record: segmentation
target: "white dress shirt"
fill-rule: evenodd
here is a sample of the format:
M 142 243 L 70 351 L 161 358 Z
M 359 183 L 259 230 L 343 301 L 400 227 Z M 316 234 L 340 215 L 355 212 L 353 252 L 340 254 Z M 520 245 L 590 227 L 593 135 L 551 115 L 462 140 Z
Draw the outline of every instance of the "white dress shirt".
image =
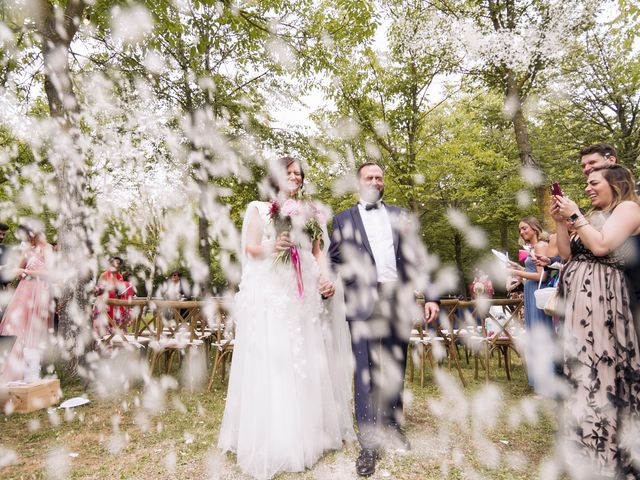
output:
M 376 266 L 377 274 L 377 281 L 380 283 L 396 281 L 398 278 L 392 229 L 391 224 L 387 210 L 380 201 L 377 209 L 365 210 L 366 202 L 360 201 L 358 207 L 372 252 Z

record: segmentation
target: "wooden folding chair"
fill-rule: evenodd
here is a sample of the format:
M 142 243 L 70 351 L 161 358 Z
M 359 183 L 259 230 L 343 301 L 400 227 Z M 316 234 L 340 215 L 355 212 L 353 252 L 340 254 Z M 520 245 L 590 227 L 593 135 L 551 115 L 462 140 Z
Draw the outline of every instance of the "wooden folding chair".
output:
M 211 349 L 215 351 L 214 361 L 210 378 L 208 385 L 207 390 L 211 392 L 217 370 L 220 368 L 223 381 L 224 381 L 226 365 L 233 353 L 235 342 L 235 328 L 234 323 L 223 306 L 218 303 L 218 310 L 216 314 L 216 322 L 212 329 L 212 336 Z

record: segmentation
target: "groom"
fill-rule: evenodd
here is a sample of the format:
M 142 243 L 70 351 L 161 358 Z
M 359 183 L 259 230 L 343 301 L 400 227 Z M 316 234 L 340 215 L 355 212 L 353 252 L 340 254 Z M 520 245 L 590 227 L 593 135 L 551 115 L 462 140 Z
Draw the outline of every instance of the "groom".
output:
M 360 199 L 358 203 L 334 217 L 329 253 L 332 264 L 344 281 L 346 316 L 350 327 L 355 365 L 354 387 L 355 395 L 355 412 L 361 451 L 356 463 L 356 470 L 359 476 L 369 476 L 375 472 L 376 457 L 385 437 L 407 450 L 411 447 L 400 427 L 402 419 L 402 400 L 408 343 L 413 322 L 422 317 L 415 300 L 415 292 L 421 292 L 425 297 L 424 316 L 429 323 L 438 317 L 440 303 L 428 291 L 427 276 L 424 270 L 425 252 L 416 229 L 417 225 L 405 210 L 382 202 L 384 187 L 384 171 L 377 163 L 367 162 L 357 170 L 357 182 Z

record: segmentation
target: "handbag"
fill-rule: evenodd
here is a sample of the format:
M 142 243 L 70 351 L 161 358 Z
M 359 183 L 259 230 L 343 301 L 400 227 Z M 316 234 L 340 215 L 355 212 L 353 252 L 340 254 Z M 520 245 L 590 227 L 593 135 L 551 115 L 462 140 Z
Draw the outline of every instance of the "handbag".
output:
M 557 287 L 546 287 L 544 288 L 539 288 L 534 291 L 534 295 L 537 308 L 543 310 L 548 301 L 557 293 Z
M 553 287 L 555 291 L 547 300 L 545 304 L 543 309 L 546 314 L 550 316 L 560 317 L 564 317 L 564 300 L 560 294 L 557 287 Z
M 534 291 L 534 295 L 537 308 L 543 310 L 548 316 L 564 316 L 564 303 L 558 291 L 558 286 L 541 288 L 543 276 L 541 275 L 538 287 L 538 289 Z

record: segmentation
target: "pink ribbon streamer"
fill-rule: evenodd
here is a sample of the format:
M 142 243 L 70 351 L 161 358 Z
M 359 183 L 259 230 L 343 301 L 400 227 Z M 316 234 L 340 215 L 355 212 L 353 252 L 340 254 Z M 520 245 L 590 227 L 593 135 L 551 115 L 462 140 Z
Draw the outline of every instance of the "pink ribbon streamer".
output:
M 299 253 L 295 245 L 291 247 L 291 259 L 294 270 L 296 277 L 297 284 L 299 296 L 300 299 L 302 299 L 304 291 L 303 278 L 302 280 L 301 263 Z

